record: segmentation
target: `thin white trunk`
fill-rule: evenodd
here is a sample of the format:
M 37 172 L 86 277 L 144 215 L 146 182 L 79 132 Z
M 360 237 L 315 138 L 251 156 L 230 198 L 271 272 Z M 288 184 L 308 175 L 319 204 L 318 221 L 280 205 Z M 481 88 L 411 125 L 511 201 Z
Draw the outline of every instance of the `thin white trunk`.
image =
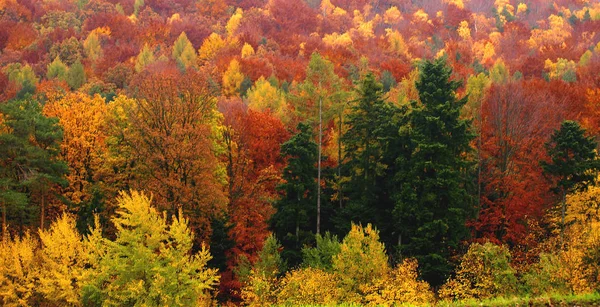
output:
M 317 223 L 316 234 L 320 234 L 320 226 L 321 204 L 321 172 L 322 138 L 322 98 L 320 98 L 319 103 L 319 133 L 318 156 L 318 169 L 317 192 Z

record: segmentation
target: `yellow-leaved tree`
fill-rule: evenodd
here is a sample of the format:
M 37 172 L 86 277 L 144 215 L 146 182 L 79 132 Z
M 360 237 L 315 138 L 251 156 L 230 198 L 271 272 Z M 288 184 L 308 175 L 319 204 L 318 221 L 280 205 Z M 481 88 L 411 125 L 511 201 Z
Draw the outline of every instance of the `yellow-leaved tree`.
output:
M 39 272 L 39 266 L 36 254 L 38 246 L 38 241 L 33 238 L 27 233 L 22 237 L 18 237 L 13 240 L 5 238 L 0 243 L 0 302 L 4 306 L 32 306 L 36 287 L 36 282 Z
M 338 286 L 339 280 L 337 275 L 318 268 L 307 267 L 307 268 L 294 270 L 287 273 L 280 281 L 280 290 L 278 294 L 277 301 L 279 304 L 288 306 L 311 305 L 335 305 L 341 302 L 342 291 Z
M 283 123 L 288 122 L 289 118 L 289 112 L 288 105 L 286 101 L 284 93 L 274 86 L 263 77 L 261 76 L 255 83 L 247 93 L 248 107 L 251 109 L 263 112 L 269 110 L 278 118 L 282 120 Z
M 434 294 L 431 290 L 430 285 L 426 282 L 418 279 L 418 274 L 417 272 L 418 264 L 416 259 L 406 259 L 385 276 L 375 281 L 372 287 L 369 288 L 366 294 L 366 299 L 369 305 L 386 306 L 395 306 L 404 304 L 415 305 L 425 305 L 434 302 Z
M 151 206 L 151 199 L 140 192 L 133 191 L 129 193 L 121 193 L 118 201 L 119 207 L 112 221 L 117 231 L 115 241 L 100 238 L 98 232 L 93 232 L 89 244 L 91 253 L 98 253 L 90 258 L 96 262 L 92 264 L 93 274 L 87 278 L 82 290 L 83 304 L 87 306 L 121 306 L 125 305 L 140 306 L 205 306 L 211 301 L 210 293 L 219 281 L 217 270 L 207 268 L 207 262 L 212 258 L 204 245 L 197 254 L 191 254 L 194 236 L 188 226 L 188 220 L 180 214 L 169 219 L 168 224 L 166 214 L 161 214 Z
M 223 95 L 228 96 L 233 96 L 238 94 L 241 84 L 244 80 L 244 76 L 240 69 L 240 63 L 234 58 L 230 63 L 227 70 L 225 72 L 222 79 L 223 83 L 222 88 Z
M 64 136 L 61 146 L 60 158 L 68 164 L 69 170 L 67 177 L 69 184 L 62 192 L 74 205 L 89 201 L 92 196 L 92 186 L 103 163 L 106 150 L 106 119 L 108 107 L 103 98 L 98 95 L 91 97 L 82 93 L 71 93 L 57 100 L 51 100 L 46 103 L 43 110 L 45 115 L 51 117 L 57 117 L 64 132 Z
M 220 50 L 225 47 L 226 43 L 219 34 L 213 33 L 209 35 L 209 37 L 204 40 L 198 52 L 198 56 L 200 60 L 204 61 L 208 61 L 213 59 Z
M 510 264 L 511 254 L 506 246 L 499 246 L 488 242 L 484 244 L 475 243 L 471 244 L 467 253 L 463 255 L 455 277 L 450 279 L 440 289 L 439 294 L 442 299 L 459 300 L 475 298 L 476 299 L 484 299 L 492 297 L 507 296 L 516 293 L 517 287 L 517 279 L 515 275 L 515 271 Z
M 351 229 L 347 236 L 343 239 L 339 253 L 333 257 L 333 269 L 340 279 L 340 286 L 343 292 L 343 301 L 361 303 L 365 294 L 375 281 L 384 278 L 389 272 L 390 268 L 388 262 L 388 258 L 385 252 L 384 244 L 379 241 L 379 233 L 370 223 L 365 227 L 358 225 L 352 224 Z
M 182 32 L 174 44 L 172 52 L 172 56 L 179 65 L 186 69 L 190 67 L 194 67 L 196 64 L 197 56 L 196 51 L 184 32 Z
M 87 251 L 83 242 L 82 237 L 77 231 L 75 218 L 64 213 L 63 216 L 53 223 L 48 230 L 40 230 L 39 234 L 42 245 L 40 252 L 40 258 L 39 285 L 36 290 L 43 294 L 46 300 L 61 306 L 76 306 L 81 305 L 81 301 L 80 294 L 82 281 L 84 277 L 87 264 Z
M 264 245 L 258 256 L 258 259 L 250 269 L 247 257 L 240 261 L 241 267 L 237 274 L 240 280 L 244 283 L 241 290 L 241 295 L 245 303 L 249 306 L 269 306 L 274 305 L 277 301 L 278 276 L 284 269 L 284 264 L 279 252 L 281 246 L 273 234 L 265 240 Z

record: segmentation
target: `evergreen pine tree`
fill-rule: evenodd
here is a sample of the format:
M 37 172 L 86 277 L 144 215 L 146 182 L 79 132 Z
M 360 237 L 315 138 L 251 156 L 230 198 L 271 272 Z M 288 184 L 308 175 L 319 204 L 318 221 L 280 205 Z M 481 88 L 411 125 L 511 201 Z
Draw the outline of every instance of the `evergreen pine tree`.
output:
M 408 125 L 402 129 L 410 138 L 411 155 L 407 157 L 402 157 L 397 160 L 399 170 L 396 176 L 398 187 L 395 197 L 397 201 L 394 213 L 400 234 L 398 240 L 402 256 L 417 257 L 423 278 L 435 287 L 445 281 L 452 269 L 448 259 L 452 251 L 457 249 L 460 241 L 466 238 L 468 231 L 465 224 L 472 207 L 472 198 L 468 191 L 471 172 L 473 164 L 465 158 L 470 148 L 469 144 L 474 136 L 470 131 L 470 122 L 460 119 L 461 108 L 466 102 L 466 97 L 457 101 L 455 91 L 459 86 L 459 82 L 450 80 L 451 70 L 442 58 L 432 62 L 426 61 L 421 70 L 420 78 L 416 84 L 420 99 L 420 103 L 413 101 Z
M 562 123 L 559 130 L 555 130 L 551 137 L 550 141 L 546 143 L 547 152 L 552 162 L 541 161 L 540 163 L 545 174 L 553 177 L 556 181 L 553 191 L 561 197 L 561 201 L 560 205 L 561 211 L 561 241 L 564 235 L 566 204 L 565 198 L 567 194 L 576 191 L 584 190 L 595 181 L 600 165 L 596 154 L 597 143 L 593 138 L 585 135 L 586 131 L 580 126 L 578 122 L 567 120 Z
M 392 213 L 394 203 L 391 198 L 392 180 L 398 138 L 398 124 L 396 116 L 400 110 L 394 106 L 384 101 L 382 84 L 377 82 L 373 74 L 368 74 L 361 81 L 357 89 L 358 98 L 351 106 L 351 111 L 346 122 L 349 127 L 342 137 L 346 152 L 343 168 L 343 176 L 350 176 L 349 182 L 343 185 L 345 195 L 349 200 L 339 214 L 336 219 L 340 233 L 345 233 L 349 231 L 350 221 L 363 224 L 372 223 L 380 229 L 383 241 L 389 244 L 394 231 Z
M 299 132 L 281 146 L 281 154 L 288 158 L 288 163 L 283 172 L 284 183 L 278 187 L 285 194 L 276 204 L 277 211 L 273 216 L 271 220 L 275 234 L 285 248 L 282 255 L 285 260 L 292 265 L 298 264 L 302 261 L 301 251 L 302 247 L 313 240 L 314 224 L 316 209 L 315 197 L 316 181 L 317 146 L 313 140 L 312 128 L 308 124 L 300 123 L 297 128 Z
M 0 113 L 3 119 L 0 137 L 0 202 L 2 206 L 3 228 L 8 223 L 13 222 L 14 226 L 20 226 L 31 225 L 36 214 L 35 206 L 29 206 L 32 193 L 36 193 L 39 200 L 40 223 L 43 224 L 46 201 L 46 197 L 55 184 L 66 184 L 64 177 L 67 171 L 66 163 L 58 160 L 59 148 L 62 137 L 62 130 L 56 118 L 48 118 L 43 115 L 40 103 L 30 98 L 22 100 L 16 100 L 0 105 Z

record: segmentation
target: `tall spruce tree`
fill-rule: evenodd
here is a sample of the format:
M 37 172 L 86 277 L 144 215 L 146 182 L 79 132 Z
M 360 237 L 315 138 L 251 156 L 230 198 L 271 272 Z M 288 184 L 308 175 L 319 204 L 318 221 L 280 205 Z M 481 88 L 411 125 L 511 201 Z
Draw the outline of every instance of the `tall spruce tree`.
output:
M 395 197 L 397 201 L 394 213 L 400 233 L 398 239 L 402 256 L 417 257 L 423 278 L 434 286 L 445 281 L 452 268 L 448 260 L 451 253 L 468 234 L 465 222 L 472 209 L 472 198 L 468 190 L 474 164 L 466 159 L 470 141 L 475 137 L 470 130 L 470 121 L 460 119 L 460 109 L 466 102 L 466 98 L 457 100 L 455 92 L 460 82 L 450 81 L 451 71 L 443 59 L 432 61 L 426 61 L 421 69 L 420 78 L 415 85 L 419 93 L 420 102 L 413 101 L 408 123 L 401 131 L 410 137 L 411 155 L 397 159 L 399 171 L 396 175 L 397 188 Z
M 391 198 L 395 159 L 397 154 L 395 150 L 398 146 L 398 123 L 396 117 L 399 111 L 397 107 L 384 101 L 382 84 L 378 82 L 373 74 L 369 73 L 360 82 L 356 90 L 358 98 L 351 105 L 351 111 L 346 122 L 348 128 L 342 138 L 346 153 L 342 176 L 349 176 L 349 181 L 344 186 L 344 194 L 349 200 L 341 211 L 336 220 L 340 233 L 348 233 L 351 221 L 364 224 L 371 223 L 380 228 L 382 240 L 389 245 L 394 230 L 392 214 L 394 203 Z
M 13 222 L 16 229 L 20 226 L 32 225 L 36 214 L 35 206 L 31 205 L 32 196 L 36 196 L 37 203 L 39 207 L 40 226 L 43 227 L 48 194 L 56 184 L 67 184 L 64 175 L 67 171 L 67 164 L 57 159 L 62 138 L 62 130 L 56 118 L 48 118 L 43 115 L 40 103 L 28 97 L 22 100 L 14 100 L 0 105 L 0 115 L 2 119 L 0 126 L 0 202 L 2 206 L 3 229 L 9 223 Z
M 272 217 L 271 221 L 275 234 L 284 247 L 282 257 L 291 265 L 299 264 L 302 259 L 301 250 L 304 245 L 313 241 L 314 222 L 316 215 L 316 205 L 315 201 L 316 191 L 316 181 L 317 145 L 313 140 L 312 128 L 304 123 L 300 123 L 297 128 L 299 132 L 281 146 L 281 154 L 288 158 L 288 163 L 283 172 L 284 183 L 278 187 L 285 194 L 276 204 L 277 211 Z
M 561 213 L 561 242 L 564 236 L 566 204 L 565 198 L 567 193 L 586 189 L 588 185 L 594 183 L 600 166 L 597 156 L 596 150 L 598 143 L 591 137 L 586 135 L 586 130 L 581 127 L 578 122 L 567 120 L 562 123 L 559 130 L 555 130 L 551 137 L 550 141 L 546 143 L 547 152 L 551 162 L 541 161 L 540 164 L 545 174 L 557 181 L 552 190 L 562 198 L 559 206 Z

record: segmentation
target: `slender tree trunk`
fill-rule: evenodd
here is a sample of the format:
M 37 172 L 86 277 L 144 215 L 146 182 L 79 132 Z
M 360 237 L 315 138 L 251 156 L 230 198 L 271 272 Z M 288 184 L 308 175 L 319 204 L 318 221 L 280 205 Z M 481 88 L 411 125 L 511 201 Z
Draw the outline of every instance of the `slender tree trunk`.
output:
M 321 166 L 322 144 L 322 98 L 320 98 L 319 103 L 319 133 L 318 156 L 318 169 L 317 192 L 317 217 L 316 234 L 320 234 L 320 228 L 321 206 Z
M 46 208 L 44 193 L 43 191 L 42 194 L 42 205 L 40 215 L 40 229 L 44 229 L 44 224 Z
M 342 159 L 342 126 L 343 111 L 340 112 L 340 113 L 338 126 L 339 124 L 338 137 L 338 190 L 339 188 L 338 194 L 339 204 L 340 210 L 342 207 L 343 198 L 342 181 L 341 175 Z
M 44 229 L 45 217 L 45 195 L 44 191 L 42 191 L 41 200 L 41 216 L 40 225 L 40 229 Z
M 563 187 L 562 192 L 562 199 L 561 218 L 561 248 L 564 249 L 564 238 L 565 226 L 566 206 L 566 192 Z
M 7 209 L 5 201 L 2 201 L 2 239 L 3 241 L 7 239 L 7 213 L 6 211 Z

